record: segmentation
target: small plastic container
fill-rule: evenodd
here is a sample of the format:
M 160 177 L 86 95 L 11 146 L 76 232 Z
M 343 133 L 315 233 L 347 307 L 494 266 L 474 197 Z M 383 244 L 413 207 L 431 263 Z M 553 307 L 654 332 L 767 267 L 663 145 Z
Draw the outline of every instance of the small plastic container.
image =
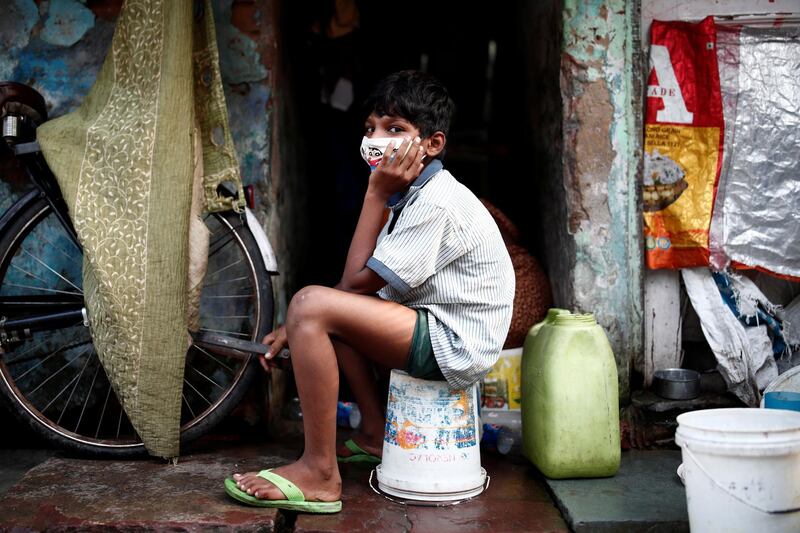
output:
M 496 447 L 498 452 L 503 455 L 512 456 L 522 456 L 522 434 L 520 430 L 516 430 L 506 427 L 502 427 L 497 436 Z
M 350 402 L 343 402 L 339 401 L 337 407 L 337 425 L 342 427 L 355 428 L 359 427 L 361 420 L 361 416 L 357 404 Z
M 772 409 L 783 409 L 787 410 L 800 411 L 800 392 L 780 391 L 773 391 L 764 393 L 764 407 Z

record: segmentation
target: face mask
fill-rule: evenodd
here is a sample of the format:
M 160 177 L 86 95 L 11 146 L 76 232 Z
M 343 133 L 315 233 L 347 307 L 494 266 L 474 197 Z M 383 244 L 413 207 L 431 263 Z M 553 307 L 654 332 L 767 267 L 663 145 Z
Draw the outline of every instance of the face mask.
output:
M 375 169 L 383 157 L 384 153 L 388 147 L 389 143 L 394 142 L 394 152 L 397 152 L 399 145 L 403 142 L 403 138 L 369 138 L 365 136 L 362 140 L 360 151 L 362 157 L 370 167 L 371 172 Z M 411 144 L 408 145 L 410 150 Z

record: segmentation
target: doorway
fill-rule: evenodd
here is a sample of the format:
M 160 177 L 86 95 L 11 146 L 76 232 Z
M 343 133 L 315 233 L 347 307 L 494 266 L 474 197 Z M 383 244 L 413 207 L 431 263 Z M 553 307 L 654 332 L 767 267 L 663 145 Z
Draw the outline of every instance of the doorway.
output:
M 445 84 L 457 106 L 446 148 L 445 167 L 480 198 L 485 198 L 498 207 L 520 228 L 521 244 L 540 257 L 539 224 L 534 206 L 541 180 L 531 156 L 532 134 L 528 106 L 531 95 L 525 67 L 528 42 L 521 15 L 529 11 L 522 0 L 506 3 L 503 10 L 486 7 L 465 8 L 463 3 L 448 0 L 429 4 L 421 11 L 398 4 L 348 0 L 318 0 L 314 2 L 284 2 L 282 17 L 284 60 L 295 87 L 294 102 L 305 169 L 302 174 L 307 192 L 305 261 L 300 266 L 298 283 L 333 285 L 339 280 L 370 172 L 358 153 L 365 116 L 360 106 L 378 80 L 397 70 L 412 69 L 427 71 Z M 557 87 L 557 76 L 551 83 Z

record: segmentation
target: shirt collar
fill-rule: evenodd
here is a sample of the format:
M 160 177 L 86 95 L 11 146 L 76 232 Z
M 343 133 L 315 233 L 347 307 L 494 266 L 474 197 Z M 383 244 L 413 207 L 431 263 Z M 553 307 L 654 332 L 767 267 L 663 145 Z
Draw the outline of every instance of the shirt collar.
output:
M 435 159 L 428 164 L 407 190 L 396 193 L 388 199 L 386 206 L 394 209 L 399 207 L 417 191 L 423 187 L 436 173 L 443 169 L 443 162 L 439 159 Z

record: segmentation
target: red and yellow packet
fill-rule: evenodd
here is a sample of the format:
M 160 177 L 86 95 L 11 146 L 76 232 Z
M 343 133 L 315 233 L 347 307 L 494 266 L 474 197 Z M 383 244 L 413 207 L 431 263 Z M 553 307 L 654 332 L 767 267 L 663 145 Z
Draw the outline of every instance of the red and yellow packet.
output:
M 724 124 L 716 49 L 716 34 L 713 17 L 709 17 L 699 23 L 653 21 L 651 28 L 650 70 L 647 81 L 647 102 L 645 118 L 645 173 L 643 183 L 643 208 L 647 266 L 653 269 L 707 266 L 709 258 L 709 230 L 722 157 Z

